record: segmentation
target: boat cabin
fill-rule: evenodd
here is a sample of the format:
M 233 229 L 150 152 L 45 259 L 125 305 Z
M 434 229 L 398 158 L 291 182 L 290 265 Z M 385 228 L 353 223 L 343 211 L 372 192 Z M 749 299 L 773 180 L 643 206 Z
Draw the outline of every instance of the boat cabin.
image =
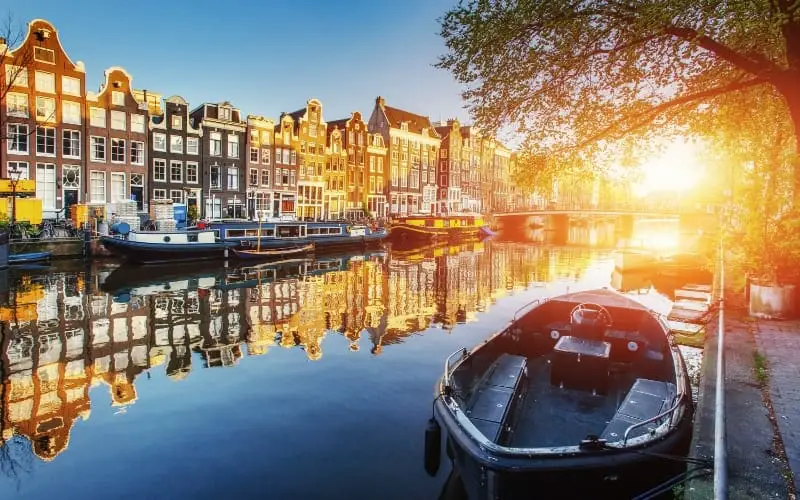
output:
M 132 231 L 127 236 L 127 241 L 142 243 L 177 244 L 204 243 L 216 243 L 215 231 L 209 230 L 197 230 L 195 231 L 174 231 L 170 232 L 148 231 L 144 232 Z

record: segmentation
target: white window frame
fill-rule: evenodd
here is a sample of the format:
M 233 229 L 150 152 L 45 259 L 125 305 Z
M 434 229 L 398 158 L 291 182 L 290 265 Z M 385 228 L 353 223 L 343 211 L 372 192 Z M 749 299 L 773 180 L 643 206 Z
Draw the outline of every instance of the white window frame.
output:
M 183 137 L 179 135 L 169 135 L 169 145 L 171 153 L 176 153 L 183 154 Z
M 130 118 L 130 131 L 137 133 L 145 133 L 145 115 L 136 113 L 131 113 Z
M 8 87 L 16 86 L 17 87 L 29 87 L 28 68 L 9 64 L 5 64 L 5 82 Z
M 110 202 L 114 202 L 125 201 L 129 199 L 129 191 L 127 183 L 127 175 L 123 172 L 110 172 Z M 123 190 L 121 198 L 115 198 L 114 186 L 114 182 L 115 178 L 119 179 L 121 176 L 122 182 L 122 186 Z
M 260 152 L 258 147 L 250 147 L 250 157 L 249 159 L 251 163 L 255 163 L 255 164 L 259 163 L 260 157 Z M 253 159 L 254 155 L 255 152 L 255 160 Z
M 110 143 L 110 155 L 111 163 L 118 164 L 122 164 L 126 163 L 127 153 L 127 142 L 125 139 L 115 138 L 112 137 Z M 114 160 L 115 153 L 114 155 L 115 148 L 117 151 L 122 150 L 122 160 Z M 121 144 L 121 147 L 118 146 Z
M 169 199 L 170 199 L 175 203 L 183 203 L 184 198 L 184 194 L 183 190 L 177 189 L 172 189 L 171 191 L 170 189 L 170 194 Z
M 162 182 L 167 182 L 167 160 L 159 158 L 153 158 L 153 181 Z M 157 168 L 159 166 L 163 168 L 162 173 L 163 171 L 163 176 L 159 176 Z
M 56 121 L 57 117 L 56 102 L 55 98 L 47 96 L 40 96 L 36 95 L 36 122 L 41 121 L 51 123 Z M 49 103 L 49 105 L 45 107 L 45 103 Z
M 199 167 L 198 162 L 191 161 L 187 161 L 186 163 L 185 182 L 188 184 L 199 184 Z M 190 180 L 190 169 L 194 169 L 194 180 Z
M 181 183 L 183 182 L 183 162 L 176 160 L 171 160 L 169 163 L 169 172 L 168 176 L 169 182 L 174 183 L 176 182 Z M 173 168 L 176 164 L 179 168 L 178 172 L 180 175 L 176 177 L 173 176 Z
M 222 156 L 222 134 L 219 132 L 211 132 L 209 136 L 209 156 Z M 218 146 L 215 151 L 215 145 Z
M 7 115 L 11 117 L 28 118 L 30 117 L 30 109 L 28 95 L 23 93 L 19 93 L 9 92 L 6 97 L 7 103 Z
M 107 122 L 106 109 L 97 107 L 90 107 L 90 126 L 101 128 L 106 128 Z
M 186 144 L 186 154 L 196 155 L 199 154 L 199 137 L 187 137 Z
M 55 87 L 55 74 L 53 73 L 41 71 L 35 71 L 35 90 L 38 92 L 53 94 L 57 93 L 56 92 Z
M 7 152 L 10 154 L 29 154 L 31 150 L 31 143 L 28 124 L 16 123 L 9 123 L 7 126 L 8 137 L 7 144 Z M 13 146 L 21 146 L 21 144 L 25 146 L 24 150 L 20 148 L 12 149 Z M 11 139 L 15 137 L 19 138 L 16 141 Z M 11 132 L 13 128 L 16 132 Z
M 111 122 L 111 130 L 127 131 L 127 117 L 125 111 L 110 110 Z
M 56 144 L 57 140 L 55 132 L 57 128 L 51 127 L 37 126 L 36 131 L 36 155 L 43 157 L 56 157 Z M 39 133 L 40 129 L 45 131 L 50 130 L 53 132 L 53 153 L 40 152 L 38 148 L 38 143 Z
M 173 115 L 171 121 L 171 128 L 173 129 L 182 130 L 182 116 L 177 115 Z
M 160 200 L 167 199 L 167 190 L 162 188 L 156 188 L 158 189 L 153 189 L 153 199 Z
M 234 166 L 228 166 L 226 169 L 226 183 L 228 191 L 233 190 L 239 191 L 240 187 L 240 181 L 239 168 Z M 235 178 L 235 185 L 231 181 Z M 235 176 L 231 175 L 233 173 L 237 174 Z
M 80 131 L 72 129 L 62 129 L 62 155 L 64 158 L 77 159 L 81 159 L 81 135 Z M 70 135 L 69 142 L 70 140 L 70 145 L 75 144 L 77 145 L 76 149 L 78 154 L 67 154 L 67 150 L 64 146 L 67 139 L 68 134 Z M 73 134 L 77 134 L 77 140 L 73 140 Z
M 167 135 L 162 133 L 153 133 L 153 151 L 166 152 L 167 150 Z
M 55 50 L 44 47 L 35 46 L 33 52 L 34 60 L 38 62 L 49 64 L 55 64 Z M 52 56 L 50 60 L 41 58 L 36 56 L 43 53 Z
M 227 141 L 227 158 L 239 158 L 239 152 L 240 154 L 239 145 L 239 136 L 236 134 L 228 134 Z
M 120 91 L 112 91 L 111 95 L 111 99 L 112 105 L 117 106 L 125 106 L 125 96 L 124 92 Z
M 108 143 L 105 137 L 101 136 L 90 136 L 90 161 L 97 162 L 106 162 L 109 155 L 108 147 Z M 102 158 L 98 157 L 95 153 L 96 153 L 95 146 L 97 144 L 102 144 L 103 148 L 103 154 Z
M 144 142 L 140 141 L 130 141 L 130 163 L 133 165 L 143 166 L 145 163 L 145 153 Z M 134 154 L 134 146 L 138 144 L 139 161 L 135 161 Z
M 261 164 L 264 165 L 270 165 L 271 161 L 271 157 L 270 150 L 269 148 L 262 148 L 261 153 Z
M 45 210 L 55 210 L 58 194 L 57 190 L 58 182 L 56 177 L 57 169 L 55 163 L 40 162 L 36 162 L 36 198 L 42 201 L 42 208 Z M 44 172 L 52 172 L 52 183 L 46 183 L 39 175 L 40 170 Z
M 68 124 L 81 125 L 82 122 L 81 117 L 81 108 L 80 103 L 74 101 L 64 100 L 62 102 L 62 122 Z M 72 112 L 77 111 L 77 116 L 73 113 L 68 113 L 68 109 L 72 109 Z
M 6 172 L 10 172 L 12 169 L 12 163 L 19 173 L 18 180 L 26 180 L 30 179 L 30 164 L 26 161 L 15 161 L 7 161 L 7 167 Z
M 91 170 L 89 180 L 89 203 L 105 203 L 107 200 L 107 194 L 106 172 L 104 171 Z M 95 194 L 94 190 L 95 184 L 94 174 L 98 174 L 98 178 L 102 178 L 102 199 L 95 199 Z
M 82 96 L 81 89 L 81 83 L 79 79 L 65 75 L 62 75 L 62 84 L 61 88 L 63 94 L 78 97 Z

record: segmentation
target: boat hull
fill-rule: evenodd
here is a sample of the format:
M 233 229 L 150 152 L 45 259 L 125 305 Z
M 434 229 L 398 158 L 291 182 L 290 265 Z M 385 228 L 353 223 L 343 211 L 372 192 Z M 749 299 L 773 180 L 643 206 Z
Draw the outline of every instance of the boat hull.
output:
M 684 471 L 686 464 L 654 456 L 658 454 L 685 456 L 691 441 L 693 411 L 686 411 L 676 427 L 658 441 L 643 446 L 621 450 L 589 451 L 574 455 L 513 458 L 499 455 L 483 449 L 460 428 L 445 408 L 441 400 L 436 400 L 435 415 L 444 431 L 449 454 L 454 457 L 454 464 L 469 498 L 528 499 L 541 494 L 545 498 L 630 498 Z
M 12 254 L 8 255 L 8 261 L 9 265 L 24 265 L 37 263 L 48 262 L 51 258 L 51 252 L 28 252 L 30 253 Z
M 298 256 L 314 252 L 314 243 L 305 245 L 276 248 L 267 250 L 240 249 L 232 248 L 231 250 L 238 259 L 254 261 L 276 260 L 290 256 Z
M 391 227 L 391 236 L 394 241 L 420 241 L 443 240 L 461 240 L 480 237 L 487 234 L 488 226 L 484 227 L 451 227 L 447 228 L 425 227 L 414 226 L 406 224 L 396 224 Z
M 122 258 L 129 262 L 137 264 L 149 264 L 203 260 L 224 259 L 229 245 L 220 242 L 210 243 L 165 244 L 144 242 L 136 242 L 103 236 L 100 241 L 105 248 L 114 255 Z

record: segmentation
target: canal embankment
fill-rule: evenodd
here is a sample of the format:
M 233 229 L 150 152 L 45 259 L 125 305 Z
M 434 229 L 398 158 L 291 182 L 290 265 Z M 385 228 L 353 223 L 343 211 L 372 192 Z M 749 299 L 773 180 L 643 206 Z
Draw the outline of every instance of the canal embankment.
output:
M 725 323 L 725 414 L 728 481 L 728 499 L 772 498 L 794 498 L 796 487 L 795 479 L 800 470 L 800 370 L 796 361 L 800 356 L 800 321 L 778 322 L 749 318 L 744 309 L 734 301 L 726 300 Z M 718 333 L 718 322 L 715 318 L 707 326 L 702 373 L 695 417 L 695 429 L 690 455 L 697 459 L 714 460 L 714 431 Z M 708 474 L 689 481 L 684 488 L 685 499 L 714 499 L 713 474 Z

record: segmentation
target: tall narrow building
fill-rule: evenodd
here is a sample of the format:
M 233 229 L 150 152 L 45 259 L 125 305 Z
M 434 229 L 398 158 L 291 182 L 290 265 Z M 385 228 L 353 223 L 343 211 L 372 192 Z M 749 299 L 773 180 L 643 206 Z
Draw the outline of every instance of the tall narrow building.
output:
M 267 119 L 262 116 L 248 115 L 247 120 L 248 133 L 247 146 L 247 193 L 248 213 L 250 217 L 260 220 L 270 217 L 277 217 L 279 213 L 275 212 L 274 193 L 272 188 L 273 176 L 273 142 L 275 125 L 273 120 Z
M 242 122 L 240 110 L 226 101 L 219 103 L 205 103 L 191 111 L 190 116 L 196 126 L 201 126 L 203 131 L 203 141 L 201 149 L 201 172 L 203 189 L 207 193 L 203 213 L 204 218 L 246 218 L 246 197 L 244 173 L 245 159 L 243 149 L 246 143 L 246 122 Z
M 387 194 L 387 189 L 388 183 L 387 178 L 388 170 L 387 153 L 388 149 L 381 134 L 377 133 L 374 134 L 368 133 L 367 138 L 368 145 L 367 150 L 367 160 L 368 168 L 366 172 L 367 178 L 365 182 L 366 188 L 366 204 L 369 215 L 379 219 L 385 219 L 388 213 Z
M 288 114 L 292 120 L 295 135 L 299 144 L 297 163 L 298 176 L 297 183 L 298 202 L 297 207 L 297 216 L 303 220 L 322 220 L 324 210 L 324 194 L 325 184 L 323 173 L 325 162 L 327 126 L 323 118 L 322 106 L 319 100 L 313 98 L 308 100 L 305 107 Z
M 441 137 L 441 145 L 437 171 L 438 177 L 438 188 L 437 199 L 440 211 L 446 213 L 459 212 L 462 208 L 461 197 L 462 191 L 461 187 L 462 165 L 462 139 L 460 123 L 455 118 L 447 121 L 445 125 L 435 128 Z
M 297 160 L 297 152 L 299 141 L 295 131 L 294 121 L 290 115 L 283 114 L 274 131 L 274 165 L 273 185 L 274 189 L 273 200 L 273 216 L 286 219 L 298 217 L 298 202 L 297 175 L 298 171 Z
M 147 200 L 146 186 L 147 144 L 148 136 L 147 129 L 148 113 L 146 104 L 138 102 L 133 95 L 132 78 L 123 68 L 113 67 L 105 71 L 103 83 L 97 93 L 87 93 L 86 102 L 86 114 L 89 118 L 87 130 L 88 134 L 87 148 L 89 159 L 87 170 L 88 186 L 88 202 L 93 203 L 115 203 L 128 200 L 136 200 L 139 210 L 143 210 L 144 204 Z
M 346 180 L 349 174 L 348 169 L 348 155 L 346 147 L 344 146 L 346 133 L 344 129 L 339 127 L 340 123 L 335 124 L 327 126 L 327 141 L 325 169 L 323 175 L 325 186 L 323 202 L 323 217 L 327 220 L 337 220 L 345 218 Z
M 59 212 L 73 204 L 86 201 L 88 197 L 85 171 L 87 154 L 85 130 L 86 116 L 86 89 L 84 64 L 69 57 L 61 44 L 57 30 L 47 20 L 35 19 L 28 24 L 27 33 L 18 47 L 8 47 L 5 40 L 0 40 L 0 54 L 4 54 L 0 68 L 0 76 L 7 89 L 4 102 L 0 103 L 0 170 L 3 178 L 36 179 L 36 197 L 41 200 L 44 218 L 55 218 Z
M 329 133 L 332 127 L 336 127 L 342 130 L 343 145 L 346 151 L 347 164 L 346 171 L 346 195 L 345 218 L 350 219 L 356 219 L 366 215 L 365 210 L 367 206 L 367 164 L 368 130 L 367 125 L 364 121 L 360 112 L 356 111 L 348 118 L 328 122 Z
M 149 186 L 151 199 L 170 199 L 176 203 L 186 203 L 188 208 L 194 206 L 198 217 L 202 212 L 203 202 L 206 198 L 203 187 L 203 176 L 201 172 L 201 152 L 202 128 L 189 116 L 189 104 L 180 96 L 174 95 L 165 100 L 161 114 L 151 117 L 149 128 L 150 179 Z M 151 103 L 150 110 L 154 109 Z
M 435 213 L 437 192 L 436 179 L 436 161 L 439 153 L 440 137 L 431 123 L 429 118 L 386 105 L 384 98 L 378 96 L 368 126 L 370 133 L 380 133 L 388 147 L 390 161 L 389 208 L 389 215 L 403 215 L 419 213 Z

